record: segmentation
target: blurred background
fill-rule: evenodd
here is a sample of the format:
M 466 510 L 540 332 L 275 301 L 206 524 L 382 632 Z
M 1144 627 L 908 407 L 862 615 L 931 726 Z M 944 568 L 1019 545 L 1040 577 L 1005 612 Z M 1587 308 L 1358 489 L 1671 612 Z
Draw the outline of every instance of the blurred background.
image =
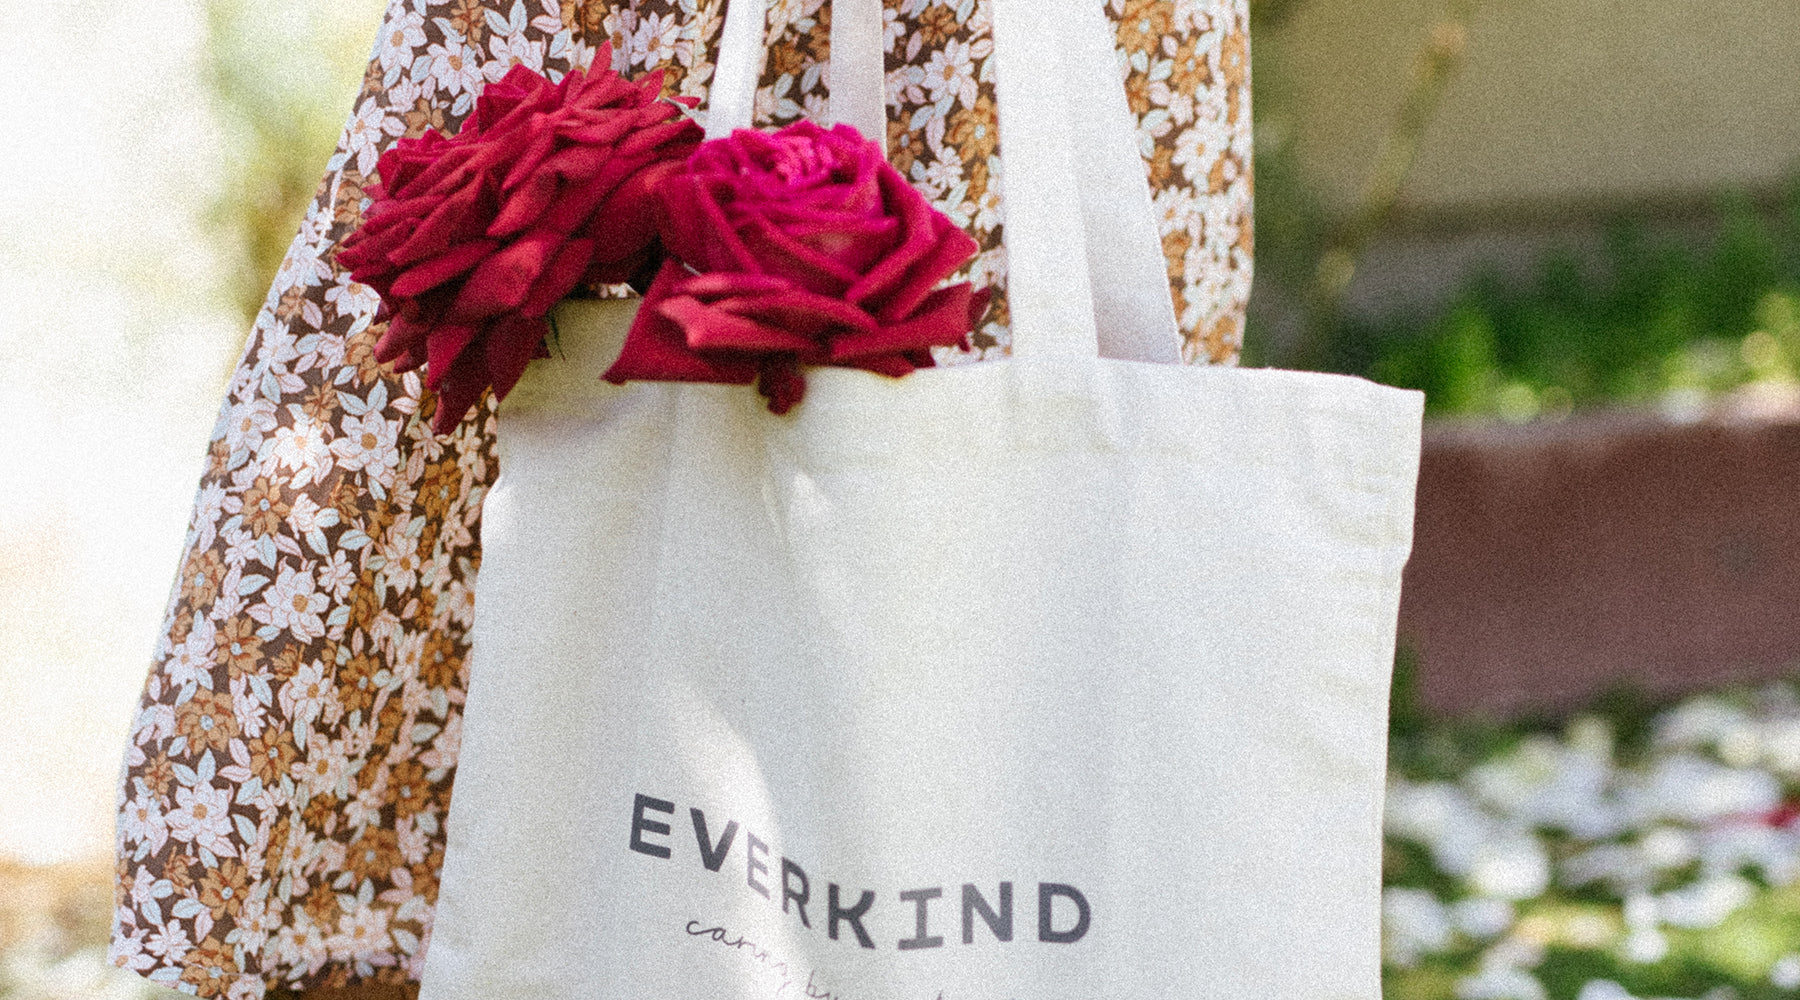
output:
M 1800 461 L 1800 6 L 1756 0 L 1253 0 L 1259 245 L 1246 363 L 1348 372 L 1426 391 L 1431 414 L 1396 688 L 1385 898 L 1388 995 L 1401 998 L 1605 1000 L 1800 996 Z M 10 487 L 0 492 L 0 999 L 161 996 L 105 965 L 113 787 L 126 725 L 144 674 L 223 383 L 350 107 L 383 5 L 375 0 L 143 0 L 136 4 L 5 2 L 0 99 L 22 140 L 0 145 L 0 450 Z

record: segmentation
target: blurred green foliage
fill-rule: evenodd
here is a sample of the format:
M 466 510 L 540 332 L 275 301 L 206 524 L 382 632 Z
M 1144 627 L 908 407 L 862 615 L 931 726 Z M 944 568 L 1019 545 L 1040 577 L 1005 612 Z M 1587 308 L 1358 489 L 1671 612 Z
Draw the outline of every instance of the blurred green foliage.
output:
M 272 279 L 294 237 L 353 104 L 384 5 L 380 0 L 353 0 L 329 4 L 307 0 L 207 0 L 204 6 L 207 40 L 203 70 L 224 141 L 228 177 L 210 214 L 216 235 L 229 246 L 232 269 L 225 282 L 247 325 L 262 305 Z
M 1426 391 L 1429 409 L 1434 413 L 1498 415 L 1515 421 L 1565 413 L 1574 407 L 1701 398 L 1753 383 L 1800 384 L 1800 179 L 1797 175 L 1781 205 L 1761 212 L 1742 195 L 1722 199 L 1712 227 L 1718 235 L 1707 245 L 1648 238 L 1642 223 L 1622 219 L 1611 226 L 1598 260 L 1560 253 L 1541 261 L 1534 280 L 1513 284 L 1491 275 L 1477 277 L 1435 315 L 1376 323 L 1340 319 L 1324 341 L 1319 367 Z
M 1342 292 L 1369 241 L 1380 238 L 1443 89 L 1455 76 L 1463 52 L 1442 39 L 1458 39 L 1477 5 L 1469 0 L 1445 0 L 1438 30 L 1421 39 L 1411 87 L 1358 203 L 1333 210 L 1309 180 L 1292 144 L 1293 81 L 1281 61 L 1280 30 L 1311 0 L 1251 0 L 1255 82 L 1258 289 L 1283 303 L 1286 315 L 1252 312 L 1245 363 L 1337 371 L 1424 391 L 1433 414 L 1497 416 L 1516 421 L 1561 416 L 1578 407 L 1667 402 L 1683 405 L 1754 383 L 1800 385 L 1800 171 L 1776 197 L 1755 202 L 1741 193 L 1717 197 L 1708 219 L 1676 229 L 1651 216 L 1620 215 L 1608 223 L 1600 250 L 1554 252 L 1537 263 L 1533 277 L 1523 281 L 1478 273 L 1436 310 L 1372 320 L 1343 313 Z

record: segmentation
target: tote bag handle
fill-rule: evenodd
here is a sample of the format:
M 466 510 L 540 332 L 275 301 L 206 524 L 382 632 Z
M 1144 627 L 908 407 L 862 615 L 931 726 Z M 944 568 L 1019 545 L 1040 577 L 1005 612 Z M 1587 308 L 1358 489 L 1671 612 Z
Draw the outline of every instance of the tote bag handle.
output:
M 994 53 L 1000 138 L 1004 152 L 1003 185 L 1014 356 L 1019 357 L 1104 357 L 1168 363 L 1179 362 L 1179 337 L 1136 129 L 1118 70 L 1111 26 L 1098 0 L 992 0 Z M 881 142 L 887 134 L 881 0 L 832 0 L 831 79 L 832 117 Z M 756 88 L 765 51 L 766 0 L 736 0 L 729 4 L 708 102 L 708 139 L 751 126 Z
M 834 122 L 853 126 L 866 137 L 885 145 L 886 123 L 883 8 L 880 0 L 831 0 L 830 108 Z M 708 97 L 707 139 L 723 138 L 736 129 L 752 127 L 755 94 L 765 53 L 766 0 L 733 0 L 727 8 L 718 57 Z

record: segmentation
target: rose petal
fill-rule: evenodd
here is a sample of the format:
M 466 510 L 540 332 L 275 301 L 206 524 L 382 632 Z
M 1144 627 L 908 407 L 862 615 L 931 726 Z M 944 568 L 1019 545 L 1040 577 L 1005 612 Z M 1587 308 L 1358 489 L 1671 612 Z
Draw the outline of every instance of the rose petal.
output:
M 635 82 L 637 89 L 648 100 L 656 100 L 661 93 L 666 79 L 666 71 L 659 68 L 638 78 Z
M 528 98 L 528 92 L 525 88 L 503 79 L 488 84 L 479 95 L 469 121 L 477 134 L 490 131 L 509 114 Z
M 428 130 L 416 138 L 402 138 L 381 154 L 377 161 L 377 173 L 383 194 L 397 196 L 403 194 L 409 184 L 438 158 L 448 141 L 436 130 Z
M 639 118 L 639 127 L 620 142 L 617 148 L 620 155 L 639 156 L 649 156 L 661 147 L 681 143 L 685 140 L 697 140 L 701 134 L 697 124 L 683 117 L 663 121 L 659 124 L 649 124 L 644 118 L 656 119 L 679 115 L 677 109 L 667 105 L 661 105 Z
M 507 197 L 503 206 L 485 230 L 487 235 L 503 238 L 521 232 L 530 227 L 546 213 L 559 195 L 562 183 L 555 174 L 541 172 L 532 175 Z
M 891 377 L 904 377 L 923 365 L 917 365 L 904 354 L 893 353 L 876 355 L 859 360 L 846 366 L 869 371 Z
M 696 178 L 708 182 L 723 179 L 728 181 L 741 173 L 734 137 L 732 141 L 708 141 L 701 144 L 689 158 L 688 170 Z M 738 132 L 754 135 L 761 134 L 742 130 Z
M 967 263 L 977 251 L 977 244 L 960 229 L 953 229 L 932 245 L 929 253 L 914 264 L 906 276 L 905 283 L 895 290 L 895 294 L 878 313 L 883 319 L 908 317 L 922 307 L 922 303 L 939 282 Z
M 622 178 L 628 183 L 645 169 L 642 163 L 616 160 L 607 165 L 595 179 L 576 185 L 564 183 L 548 210 L 534 223 L 534 227 L 575 235 L 591 233 L 604 240 L 603 250 L 612 255 L 635 254 L 641 246 L 656 239 L 658 214 L 653 191 L 641 190 L 618 196 Z M 637 199 L 650 202 L 642 205 L 633 200 L 634 192 Z
M 953 346 L 959 344 L 968 330 L 972 286 L 966 282 L 935 291 L 925 301 L 916 315 L 898 323 L 885 324 L 875 330 L 847 334 L 833 339 L 831 346 L 831 361 L 836 362 L 859 362 L 875 356 L 937 346 Z
M 613 161 L 618 157 L 618 151 L 613 147 L 601 147 L 576 145 L 560 151 L 543 163 L 543 170 L 573 184 L 585 183 L 598 175 Z
M 743 353 L 815 351 L 819 345 L 809 338 L 786 329 L 761 323 L 712 306 L 688 296 L 674 296 L 658 304 L 657 311 L 681 328 L 687 346 L 694 351 L 722 351 Z
M 882 217 L 861 217 L 817 208 L 805 204 L 779 205 L 758 205 L 759 214 L 778 229 L 803 244 L 833 260 L 846 270 L 860 275 L 893 250 L 899 241 L 901 232 L 899 220 Z
M 604 231 L 605 242 L 596 246 L 596 259 L 616 260 L 637 256 L 643 246 L 657 240 L 661 214 L 656 188 L 681 167 L 678 162 L 670 161 L 652 164 L 635 172 L 605 195 L 605 199 L 567 227 L 567 231 L 578 234 Z M 545 224 L 562 229 L 561 223 L 580 213 L 581 203 L 573 196 L 558 204 Z
M 396 197 L 409 197 L 438 188 L 448 180 L 456 178 L 482 153 L 480 145 L 466 142 L 460 143 L 451 140 L 445 142 L 434 153 L 435 158 L 421 170 L 411 172 L 403 166 L 400 172 L 405 181 L 404 186 L 389 185 L 387 190 L 390 195 Z M 402 139 L 398 143 L 404 143 L 410 140 Z
M 796 289 L 779 292 L 723 298 L 712 303 L 715 307 L 765 325 L 776 327 L 813 339 L 829 334 L 835 337 L 852 334 L 874 334 L 877 328 L 873 317 L 836 297 L 820 295 Z
M 621 251 L 630 250 L 629 240 L 643 242 L 654 236 L 654 232 L 638 231 L 628 236 L 614 225 L 611 217 L 599 214 L 599 206 L 610 197 L 623 181 L 641 171 L 644 166 L 644 160 L 614 156 L 602 164 L 595 177 L 579 182 L 564 182 L 558 197 L 537 223 L 543 228 L 565 233 L 572 233 L 592 221 L 594 230 L 603 230 L 609 244 L 623 244 Z
M 518 309 L 534 284 L 554 260 L 562 241 L 561 233 L 534 231 L 481 261 L 470 274 L 450 310 L 450 318 L 457 321 L 482 319 Z
M 845 207 L 865 212 L 885 212 L 885 197 L 880 184 L 880 177 L 890 169 L 883 143 L 865 135 L 851 125 L 841 123 L 834 126 L 830 133 L 834 141 L 840 141 L 848 156 L 853 157 L 857 168 L 857 181 L 852 190 L 858 198 L 866 201 Z
M 557 133 L 564 141 L 583 145 L 611 147 L 635 125 L 631 117 L 620 114 L 608 114 L 593 122 L 571 121 L 558 125 Z
M 950 233 L 938 228 L 937 220 L 943 217 L 891 167 L 882 174 L 889 210 L 899 210 L 903 236 L 893 252 L 844 292 L 846 298 L 885 319 L 904 318 L 930 293 L 937 283 L 963 265 L 979 249 L 970 236 L 952 226 Z
M 604 84 L 607 79 L 618 75 L 612 66 L 615 51 L 609 37 L 597 47 L 589 59 L 589 71 L 583 74 L 579 71 L 572 72 L 564 81 L 568 82 L 572 77 L 576 82 L 575 92 L 571 100 L 578 102 L 582 102 L 586 94 Z
M 415 262 L 440 256 L 454 244 L 483 235 L 484 220 L 491 212 L 497 196 L 490 178 L 482 181 L 443 201 L 424 218 L 418 228 L 406 242 L 389 253 L 389 259 L 402 266 L 410 266 Z
M 348 236 L 340 245 L 338 260 L 355 270 L 376 273 L 389 273 L 394 268 L 390 255 L 415 234 L 421 222 L 419 217 L 391 215 L 372 224 L 367 222 Z M 346 259 L 345 252 L 351 255 Z
M 480 263 L 498 248 L 498 241 L 474 240 L 450 248 L 438 257 L 412 264 L 392 285 L 392 295 L 399 298 L 411 298 L 461 276 Z
M 525 369 L 541 348 L 548 332 L 548 326 L 541 317 L 505 316 L 491 324 L 486 331 L 483 346 L 486 381 L 492 385 L 497 400 L 503 400 L 520 379 Z
M 674 285 L 686 272 L 679 263 L 666 262 L 650 286 L 629 330 L 620 356 L 602 378 L 617 385 L 629 380 L 686 381 L 747 385 L 756 379 L 758 367 L 754 360 L 724 357 L 702 357 L 691 350 L 680 327 L 659 312 L 660 305 L 669 298 Z
M 767 219 L 750 217 L 735 227 L 744 245 L 755 257 L 760 265 L 757 270 L 779 275 L 811 291 L 829 295 L 841 295 L 858 280 L 858 273 L 827 255 L 818 252 L 776 228 Z
M 521 63 L 515 64 L 501 80 L 486 87 L 477 99 L 474 118 L 481 136 L 485 137 L 519 127 L 519 123 L 533 114 L 548 110 L 556 101 L 555 87 L 545 78 Z
M 577 285 L 593 257 L 594 241 L 587 239 L 571 239 L 561 244 L 554 257 L 531 286 L 518 307 L 520 317 L 540 319 L 559 301 L 570 293 Z
M 675 294 L 688 295 L 709 301 L 727 297 L 785 292 L 796 288 L 792 283 L 781 277 L 756 273 L 717 271 L 683 276 L 676 284 L 673 290 Z
M 642 247 L 634 254 L 614 261 L 606 261 L 596 258 L 590 263 L 588 271 L 584 273 L 579 284 L 585 285 L 628 284 L 641 294 L 648 287 L 665 256 L 661 251 L 660 245 L 653 242 Z
M 639 89 L 632 82 L 613 72 L 591 74 L 571 100 L 582 108 L 612 108 L 621 105 Z M 602 65 L 597 59 L 592 65 L 598 66 Z M 656 82 L 659 89 L 661 84 L 660 76 Z
M 992 299 L 992 290 L 984 287 L 976 290 L 971 297 L 968 305 L 967 322 L 971 330 L 975 327 L 980 325 L 990 308 Z M 966 333 L 963 346 L 967 346 Z
M 404 316 L 395 316 L 390 320 L 387 328 L 377 342 L 373 352 L 376 360 L 385 364 L 406 357 L 406 362 L 395 365 L 397 371 L 408 371 L 423 363 L 423 358 L 416 355 L 415 346 L 428 335 L 429 329 L 409 321 Z
M 480 331 L 479 327 L 469 324 L 436 326 L 431 329 L 428 339 L 428 360 L 426 386 L 436 391 L 450 372 L 453 363 L 466 349 Z
M 531 125 L 498 142 L 496 148 L 505 150 L 512 165 L 501 182 L 499 187 L 503 193 L 513 191 L 553 156 L 557 136 L 554 128 L 548 126 L 549 115 L 536 115 Z
M 889 254 L 900 241 L 901 230 L 897 219 L 873 219 L 869 220 L 834 220 L 822 223 L 792 222 L 781 223 L 783 229 L 799 241 L 828 256 L 844 269 L 860 276 Z
M 732 229 L 717 200 L 719 196 L 729 197 L 729 187 L 717 181 L 705 181 L 690 172 L 671 176 L 658 187 L 659 199 L 665 212 L 662 238 L 671 253 L 701 270 L 758 272 L 762 270 L 755 257 Z
M 758 390 L 768 401 L 769 410 L 778 415 L 787 413 L 803 399 L 806 387 L 806 379 L 793 359 L 773 358 L 765 362 L 759 374 Z
M 440 435 L 451 433 L 470 409 L 479 402 L 486 389 L 484 374 L 474 358 L 467 358 L 452 365 L 451 371 L 445 376 L 437 393 L 436 408 L 432 422 L 433 433 Z

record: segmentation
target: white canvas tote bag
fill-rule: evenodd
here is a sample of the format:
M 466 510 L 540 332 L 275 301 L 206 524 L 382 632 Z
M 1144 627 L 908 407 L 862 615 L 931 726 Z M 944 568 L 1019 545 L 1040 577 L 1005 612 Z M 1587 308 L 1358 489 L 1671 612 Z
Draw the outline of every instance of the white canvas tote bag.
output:
M 1408 552 L 1421 411 L 1420 396 L 1328 374 L 1194 368 L 1113 358 L 1174 356 L 1166 280 L 1099 0 L 993 0 L 1015 358 L 926 371 L 898 380 L 847 369 L 811 370 L 805 402 L 779 418 L 743 386 L 600 383 L 631 319 L 631 303 L 574 303 L 562 313 L 560 357 L 534 365 L 500 411 L 501 476 L 486 502 L 472 669 L 442 884 L 424 975 L 423 999 L 570 998 L 929 1000 L 1335 1000 L 1379 997 L 1379 859 L 1387 694 L 1401 569 Z M 762 27 L 735 2 L 711 106 L 714 129 L 747 122 Z M 879 39 L 851 49 L 870 8 L 838 0 L 834 101 L 879 110 Z

